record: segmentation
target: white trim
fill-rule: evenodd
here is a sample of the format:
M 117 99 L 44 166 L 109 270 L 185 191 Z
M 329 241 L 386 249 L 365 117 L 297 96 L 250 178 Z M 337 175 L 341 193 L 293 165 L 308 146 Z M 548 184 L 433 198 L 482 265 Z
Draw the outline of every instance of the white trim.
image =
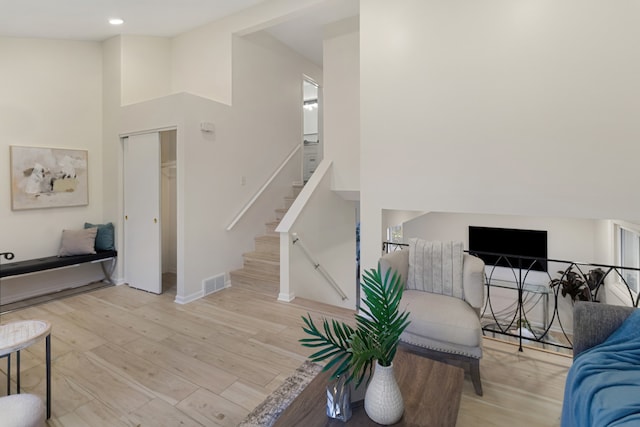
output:
M 282 302 L 286 302 L 288 303 L 294 300 L 295 298 L 295 294 L 293 293 L 279 293 L 277 300 Z
M 294 201 L 280 222 L 275 231 L 282 233 L 288 233 L 311 196 L 322 180 L 332 165 L 332 161 L 330 160 L 323 159 L 318 166 L 316 170 Z
M 186 304 L 194 301 L 203 297 L 204 297 L 204 291 L 202 290 L 187 296 L 186 297 L 176 296 L 174 302 L 178 304 Z
M 166 131 L 176 130 L 179 128 L 176 126 L 166 126 L 168 127 L 163 127 L 151 129 L 136 131 L 123 133 L 119 134 L 120 139 L 130 137 L 128 136 L 133 136 L 150 133 L 158 133 Z

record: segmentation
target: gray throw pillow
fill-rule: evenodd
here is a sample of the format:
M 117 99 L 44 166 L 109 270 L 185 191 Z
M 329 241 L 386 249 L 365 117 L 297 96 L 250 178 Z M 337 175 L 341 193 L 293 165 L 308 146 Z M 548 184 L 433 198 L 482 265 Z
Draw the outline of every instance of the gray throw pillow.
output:
M 88 229 L 72 230 L 62 230 L 62 236 L 61 243 L 58 255 L 59 257 L 88 254 L 95 254 L 95 240 L 98 229 L 96 228 L 86 228 Z

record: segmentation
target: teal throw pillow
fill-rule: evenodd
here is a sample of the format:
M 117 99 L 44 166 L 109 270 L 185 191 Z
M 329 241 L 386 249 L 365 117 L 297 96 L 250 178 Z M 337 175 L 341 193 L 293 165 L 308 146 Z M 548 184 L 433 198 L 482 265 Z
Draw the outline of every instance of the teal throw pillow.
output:
M 114 225 L 110 222 L 105 224 L 97 224 L 85 223 L 84 226 L 85 229 L 90 228 L 98 228 L 97 234 L 95 240 L 95 249 L 98 251 L 115 250 L 114 229 Z

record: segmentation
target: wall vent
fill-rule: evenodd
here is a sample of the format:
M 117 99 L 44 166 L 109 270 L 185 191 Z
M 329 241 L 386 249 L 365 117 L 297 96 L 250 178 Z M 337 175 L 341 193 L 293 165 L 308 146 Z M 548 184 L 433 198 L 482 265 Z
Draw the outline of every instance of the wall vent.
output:
M 211 277 L 207 279 L 203 280 L 203 284 L 204 294 L 207 295 L 216 292 L 225 288 L 225 273 L 219 275 Z

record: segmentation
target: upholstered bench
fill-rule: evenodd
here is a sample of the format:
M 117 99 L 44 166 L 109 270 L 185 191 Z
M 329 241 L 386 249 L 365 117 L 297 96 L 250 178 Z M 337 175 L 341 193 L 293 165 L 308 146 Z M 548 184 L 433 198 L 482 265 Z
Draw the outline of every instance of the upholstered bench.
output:
M 104 281 L 113 284 L 111 276 L 117 255 L 117 251 L 113 250 L 98 251 L 94 254 L 89 254 L 66 256 L 62 257 L 56 256 L 52 256 L 21 261 L 8 263 L 0 264 L 0 278 L 8 277 L 38 272 L 60 268 L 79 265 L 85 263 L 94 263 L 99 262 L 105 275 Z

